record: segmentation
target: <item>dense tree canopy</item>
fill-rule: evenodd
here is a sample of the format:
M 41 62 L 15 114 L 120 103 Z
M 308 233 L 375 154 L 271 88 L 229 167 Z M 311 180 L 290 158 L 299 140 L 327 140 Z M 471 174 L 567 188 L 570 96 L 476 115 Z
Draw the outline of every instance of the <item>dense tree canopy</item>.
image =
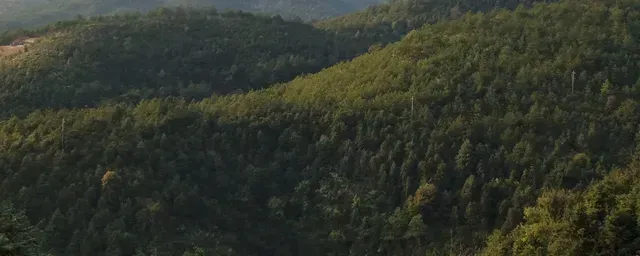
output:
M 36 30 L 18 30 L 5 33 L 0 37 L 0 44 L 7 44 L 20 37 L 37 37 L 39 41 L 27 47 L 26 52 L 0 60 L 0 110 L 0 116 L 23 115 L 37 108 L 94 106 L 104 100 L 136 102 L 140 99 L 172 95 L 195 99 L 207 98 L 213 93 L 226 93 L 258 89 L 275 83 L 288 81 L 301 74 L 316 72 L 340 61 L 347 60 L 364 53 L 381 49 L 384 44 L 397 40 L 410 30 L 426 23 L 449 19 L 437 11 L 449 8 L 450 2 L 400 1 L 370 9 L 365 14 L 368 19 L 385 21 L 397 19 L 392 26 L 384 22 L 363 31 L 351 25 L 362 16 L 354 15 L 319 24 L 315 27 L 297 22 L 238 12 L 199 11 L 161 8 L 145 15 L 136 14 L 102 17 L 55 23 Z M 469 10 L 490 9 L 496 6 L 473 2 L 467 4 Z M 516 5 L 518 1 L 501 3 L 508 7 Z M 409 21 L 413 26 L 396 25 Z
M 39 250 L 40 245 L 39 242 L 40 237 L 38 233 L 38 230 L 33 227 L 22 211 L 16 210 L 11 203 L 7 201 L 0 202 L 0 255 L 7 256 L 38 255 L 44 255 Z
M 184 88 L 179 81 L 198 78 L 209 69 L 233 70 L 233 65 L 207 60 L 231 60 L 254 72 L 271 59 L 294 51 L 306 60 L 318 58 L 333 62 L 357 52 L 360 46 L 313 47 L 349 37 L 317 29 L 318 36 L 278 46 L 288 38 L 279 28 L 309 33 L 309 25 L 238 13 L 223 14 L 161 10 L 145 16 L 119 17 L 60 24 L 49 33 L 58 34 L 3 62 L 5 85 L 2 108 L 7 114 L 30 113 L 0 121 L 0 200 L 11 201 L 42 233 L 38 249 L 54 255 L 421 255 L 585 255 L 627 254 L 638 249 L 637 217 L 638 163 L 630 160 L 639 153 L 640 101 L 640 5 L 631 0 L 567 1 L 464 15 L 450 21 L 425 26 L 386 47 L 372 47 L 368 54 L 261 90 L 202 98 L 163 88 Z M 255 88 L 246 73 L 220 83 L 226 86 L 205 88 Z M 102 105 L 79 108 L 82 96 L 106 100 Z M 209 22 L 217 22 L 213 33 L 179 35 L 206 26 Z M 99 83 L 76 96 L 79 87 L 67 90 L 65 86 L 82 86 L 100 78 Z M 176 39 L 157 36 L 163 29 L 174 32 Z M 243 43 L 232 41 L 260 36 L 266 40 Z M 117 41 L 124 54 L 112 55 Z M 152 88 L 136 95 L 131 88 Z M 196 17 L 193 24 L 182 20 L 185 16 Z M 219 36 L 234 31 L 236 37 Z M 67 109 L 45 109 L 57 105 Z
M 556 0 L 511 0 L 489 1 L 467 0 L 452 1 L 448 0 L 392 0 L 384 4 L 376 5 L 361 11 L 348 14 L 337 18 L 322 20 L 315 23 L 316 27 L 337 33 L 352 36 L 361 41 L 368 42 L 368 45 L 383 45 L 397 41 L 411 31 L 425 25 L 459 18 L 468 13 L 485 12 L 501 8 L 512 10 L 519 6 L 530 7 L 535 3 L 550 2 L 556 2 Z
M 584 191 L 553 190 L 546 192 L 538 199 L 536 205 L 525 209 L 525 223 L 509 233 L 503 235 L 499 230 L 489 238 L 488 247 L 484 250 L 483 255 L 635 255 L 640 249 L 638 200 L 640 196 L 640 166 L 636 160 L 631 166 L 608 174 L 604 179 L 591 185 Z
M 25 36 L 41 37 L 33 44 L 27 46 L 27 51 L 0 59 L 0 114 L 4 116 L 12 114 L 21 115 L 38 108 L 95 106 L 103 100 L 136 102 L 140 99 L 173 95 L 194 99 L 209 97 L 213 93 L 225 93 L 258 89 L 271 84 L 287 81 L 300 74 L 316 72 L 330 65 L 353 57 L 367 48 L 351 38 L 324 31 L 302 23 L 238 12 L 188 11 L 181 9 L 159 9 L 146 15 L 113 16 L 57 23 L 39 30 L 22 32 Z M 16 34 L 7 34 L 4 40 L 5 44 L 16 38 Z
M 231 9 L 282 15 L 289 18 L 298 17 L 308 20 L 327 18 L 352 12 L 372 4 L 379 4 L 382 0 L 137 0 L 133 1 L 128 0 L 4 0 L 0 2 L 0 31 L 11 28 L 38 26 L 51 22 L 72 19 L 77 15 L 90 16 L 141 11 L 145 12 L 161 7 L 172 7 L 179 6 L 191 8 L 215 7 L 221 10 Z

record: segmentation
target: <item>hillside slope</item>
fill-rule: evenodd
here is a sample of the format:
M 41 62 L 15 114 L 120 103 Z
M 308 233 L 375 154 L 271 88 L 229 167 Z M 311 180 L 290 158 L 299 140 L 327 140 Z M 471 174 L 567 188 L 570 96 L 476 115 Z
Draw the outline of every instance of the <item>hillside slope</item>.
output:
M 610 173 L 601 181 L 596 182 L 584 191 L 551 190 L 544 193 L 537 201 L 536 205 L 525 210 L 525 223 L 507 234 L 497 232 L 490 237 L 487 248 L 483 251 L 483 255 L 625 255 L 633 255 L 640 250 L 639 218 L 638 199 L 640 195 L 640 169 L 637 158 L 630 166 Z
M 531 7 L 534 3 L 557 2 L 552 0 L 541 1 L 535 0 L 511 0 L 489 1 L 457 1 L 437 0 L 433 1 L 419 0 L 398 0 L 387 3 L 372 6 L 366 9 L 353 13 L 332 19 L 318 22 L 319 26 L 327 28 L 342 27 L 370 27 L 402 21 L 406 22 L 406 25 L 415 29 L 426 23 L 432 23 L 443 20 L 455 18 L 465 14 L 467 12 L 482 12 L 493 9 L 499 8 L 514 9 L 520 5 L 527 7 Z
M 313 74 L 260 91 L 212 98 L 190 103 L 170 98 L 143 101 L 136 106 L 108 105 L 92 109 L 35 112 L 23 119 L 14 118 L 0 122 L 0 199 L 12 200 L 44 234 L 43 247 L 56 255 L 194 255 L 292 255 L 469 255 L 479 250 L 496 228 L 507 234 L 521 223 L 524 210 L 548 189 L 581 190 L 616 166 L 623 166 L 638 150 L 640 77 L 638 34 L 640 7 L 632 1 L 569 1 L 535 6 L 532 10 L 496 11 L 488 14 L 466 15 L 459 20 L 423 27 L 395 44 Z M 610 253 L 601 246 L 596 253 Z
M 370 23 L 362 24 L 366 29 L 351 26 L 354 15 L 319 24 L 317 28 L 276 18 L 257 17 L 244 13 L 228 13 L 221 15 L 214 11 L 189 11 L 182 9 L 159 9 L 148 15 L 125 15 L 78 20 L 53 24 L 34 31 L 16 31 L 0 36 L 0 43 L 8 44 L 21 36 L 45 36 L 36 46 L 26 48 L 30 51 L 13 58 L 11 65 L 0 59 L 0 108 L 0 116 L 23 115 L 34 109 L 47 108 L 94 106 L 103 100 L 135 102 L 143 98 L 172 95 L 195 99 L 209 96 L 212 92 L 223 93 L 259 88 L 275 83 L 287 81 L 300 74 L 316 72 L 340 61 L 350 59 L 363 53 L 379 50 L 381 45 L 398 40 L 409 31 L 422 24 L 450 18 L 439 11 L 449 9 L 450 3 L 446 1 L 425 2 L 417 1 L 399 2 L 368 9 L 366 17 L 375 19 L 395 13 L 402 15 L 384 18 L 386 23 Z M 459 4 L 481 10 L 501 6 L 475 3 Z M 12 55 L 23 48 L 4 46 L 0 55 Z M 408 20 L 420 20 L 411 26 L 397 25 Z M 508 1 L 501 4 L 511 8 L 521 1 Z M 205 65 L 213 68 L 203 69 Z M 35 71 L 29 67 L 38 67 Z
M 260 88 L 271 84 L 290 80 L 299 74 L 316 72 L 334 63 L 351 58 L 362 48 L 353 40 L 320 30 L 306 24 L 244 13 L 205 11 L 187 11 L 180 9 L 160 9 L 146 15 L 111 16 L 53 24 L 43 30 L 31 32 L 35 36 L 42 36 L 37 43 L 27 46 L 27 51 L 0 60 L 0 116 L 23 115 L 34 109 L 47 108 L 95 106 L 104 100 L 134 102 L 147 98 L 173 95 L 193 99 L 208 97 L 213 93 L 223 93 Z
M 396 0 L 388 3 L 376 5 L 359 11 L 338 17 L 319 21 L 314 23 L 316 27 L 337 33 L 355 36 L 364 41 L 369 40 L 371 45 L 378 44 L 384 45 L 399 40 L 409 32 L 425 25 L 459 18 L 467 13 L 487 12 L 496 9 L 504 8 L 512 10 L 519 6 L 530 7 L 535 3 L 556 2 L 555 0 L 514 0 L 484 1 L 464 0 L 460 1 L 438 0 Z
M 222 11 L 229 9 L 282 15 L 286 17 L 300 17 L 307 20 L 333 17 L 355 11 L 366 7 L 372 4 L 378 3 L 378 0 L 258 0 L 140 0 L 133 1 L 123 0 L 34 0 L 14 1 L 10 0 L 0 2 L 0 30 L 39 26 L 52 22 L 71 19 L 76 17 L 76 15 L 91 16 L 129 12 L 145 12 L 161 7 L 172 7 L 179 6 L 193 8 L 214 7 Z

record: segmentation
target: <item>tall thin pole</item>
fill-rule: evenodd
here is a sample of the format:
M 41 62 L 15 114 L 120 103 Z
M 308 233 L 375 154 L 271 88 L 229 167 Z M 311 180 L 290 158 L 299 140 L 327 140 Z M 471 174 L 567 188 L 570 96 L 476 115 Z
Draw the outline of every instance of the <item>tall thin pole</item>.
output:
M 575 71 L 572 71 L 572 89 L 571 87 L 572 91 L 571 91 L 573 95 L 574 91 L 575 77 Z
M 413 121 L 414 105 L 414 96 L 412 96 L 411 99 L 411 120 Z
M 65 120 L 63 117 L 62 121 L 61 130 L 61 143 L 63 150 L 64 148 L 64 134 L 65 124 Z
M 413 143 L 414 139 L 413 123 L 414 121 L 414 96 L 412 96 L 411 99 L 411 122 L 409 126 L 411 134 L 411 140 Z

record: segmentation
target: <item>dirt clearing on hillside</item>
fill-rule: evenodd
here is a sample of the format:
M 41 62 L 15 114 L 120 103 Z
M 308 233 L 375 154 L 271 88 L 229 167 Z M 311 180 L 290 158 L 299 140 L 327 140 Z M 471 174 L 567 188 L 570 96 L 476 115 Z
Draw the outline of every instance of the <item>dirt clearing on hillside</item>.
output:
M 24 45 L 20 45 L 18 46 L 0 46 L 0 57 L 8 56 L 22 52 L 24 49 Z
M 35 43 L 35 42 L 37 38 L 22 38 L 14 40 L 10 45 L 8 45 L 0 46 L 0 57 L 8 56 L 16 54 L 24 51 L 25 46 L 31 44 Z

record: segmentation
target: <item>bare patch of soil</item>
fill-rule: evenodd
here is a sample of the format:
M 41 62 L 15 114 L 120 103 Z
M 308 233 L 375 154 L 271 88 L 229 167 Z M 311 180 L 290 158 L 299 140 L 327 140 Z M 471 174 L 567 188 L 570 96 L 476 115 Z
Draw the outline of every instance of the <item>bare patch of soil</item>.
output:
M 8 56 L 16 54 L 22 52 L 24 49 L 24 45 L 20 45 L 16 46 L 0 46 L 0 57 Z
M 23 52 L 25 47 L 25 45 L 33 44 L 36 40 L 38 38 L 26 38 L 21 40 L 20 44 L 16 44 L 0 46 L 0 57 L 8 56 Z

